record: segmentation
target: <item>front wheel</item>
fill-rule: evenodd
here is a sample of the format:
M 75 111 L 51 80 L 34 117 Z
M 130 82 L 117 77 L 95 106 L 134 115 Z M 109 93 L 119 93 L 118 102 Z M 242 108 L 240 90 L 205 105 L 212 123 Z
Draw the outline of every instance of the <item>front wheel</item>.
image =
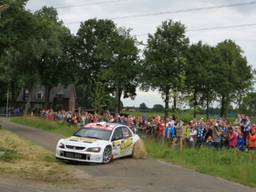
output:
M 110 162 L 112 158 L 112 150 L 111 146 L 107 146 L 104 150 L 103 155 L 103 163 L 106 164 Z

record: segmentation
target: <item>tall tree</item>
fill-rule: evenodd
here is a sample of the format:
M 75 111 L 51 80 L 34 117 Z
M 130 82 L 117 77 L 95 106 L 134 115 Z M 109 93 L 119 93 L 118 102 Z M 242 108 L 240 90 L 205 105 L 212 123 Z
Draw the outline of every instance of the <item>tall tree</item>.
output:
M 209 105 L 212 100 L 214 96 L 214 79 L 215 75 L 212 70 L 214 66 L 214 48 L 206 44 L 204 44 L 200 41 L 196 44 L 194 44 L 189 47 L 186 71 L 186 83 L 188 90 L 192 93 L 192 97 L 194 112 L 194 118 L 196 117 L 197 107 L 200 100 L 203 104 L 204 102 L 202 101 L 206 101 L 206 105 L 207 117 L 209 117 Z
M 4 47 L 0 55 L 2 65 L 5 66 L 5 70 L 11 80 L 8 84 L 15 85 L 20 83 L 29 90 L 29 95 L 25 109 L 26 113 L 30 106 L 30 102 L 32 95 L 32 90 L 35 84 L 40 83 L 47 85 L 51 85 L 58 82 L 59 73 L 63 66 L 60 67 L 60 62 L 59 62 L 63 49 L 62 42 L 64 42 L 64 38 L 69 32 L 57 18 L 57 11 L 53 8 L 44 7 L 33 14 L 25 9 L 25 5 L 27 1 L 23 0 L 19 1 L 12 1 L 6 0 L 5 2 L 9 5 L 8 9 L 3 13 L 0 22 L 0 34 L 1 38 L 0 43 L 0 47 Z
M 40 79 L 41 84 L 45 86 L 46 90 L 46 96 L 45 94 L 46 102 L 46 106 L 49 107 L 49 100 L 50 92 L 51 88 L 55 86 L 59 83 L 67 84 L 69 82 L 65 75 L 68 67 L 72 63 L 68 63 L 64 60 L 69 59 L 65 53 L 67 44 L 67 42 L 72 43 L 70 39 L 72 36 L 67 28 L 63 25 L 62 21 L 59 21 L 57 11 L 52 7 L 44 7 L 38 11 L 34 14 L 37 19 L 40 23 L 40 30 L 39 30 L 41 38 L 43 38 L 45 43 L 43 49 L 43 53 L 41 57 L 38 61 L 38 71 Z M 71 73 L 73 72 L 69 71 Z
M 138 77 L 140 73 L 140 62 L 138 54 L 139 52 L 136 46 L 136 40 L 130 35 L 129 30 L 123 29 L 125 28 L 120 28 L 114 36 L 109 46 L 104 45 L 100 51 L 104 53 L 102 56 L 108 60 L 108 64 L 106 68 L 101 71 L 101 78 L 105 83 L 111 94 L 115 95 L 116 101 L 116 113 L 119 113 L 121 109 L 121 95 L 124 98 L 129 98 L 127 97 L 134 98 L 136 95 L 136 88 L 138 85 Z
M 86 92 L 86 97 L 88 98 L 83 98 L 84 101 L 87 100 L 84 107 L 90 108 L 93 102 L 93 98 L 95 94 L 96 89 L 96 82 L 98 82 L 99 75 L 100 71 L 108 66 L 108 61 L 101 55 L 104 53 L 98 50 L 101 50 L 103 45 L 105 46 L 109 45 L 110 41 L 113 39 L 113 35 L 116 31 L 116 27 L 113 21 L 100 19 L 101 20 L 93 19 L 89 19 L 81 24 L 76 36 L 76 46 L 74 54 L 74 58 L 76 65 L 76 79 L 75 77 L 76 85 L 78 86 Z
M 165 117 L 169 116 L 168 115 L 169 103 L 169 99 L 170 91 L 172 90 L 177 92 L 184 84 L 185 78 L 185 70 L 186 60 L 185 53 L 188 47 L 189 39 L 185 35 L 185 26 L 179 22 L 174 22 L 171 20 L 162 23 L 162 24 L 157 30 L 154 35 L 149 35 L 148 44 L 146 48 L 144 53 L 145 57 L 145 61 L 143 63 L 143 72 L 142 79 L 145 84 L 150 86 L 154 89 L 158 89 L 164 96 L 165 108 Z
M 116 99 L 116 112 L 119 112 L 121 107 L 121 96 L 128 97 L 133 97 L 135 94 L 137 83 L 138 66 L 139 66 L 138 50 L 135 44 L 137 42 L 130 35 L 128 30 L 117 28 L 113 21 L 105 20 L 90 19 L 81 24 L 80 28 L 77 34 L 77 62 L 80 74 L 78 80 L 78 84 L 90 84 L 94 86 L 87 86 L 90 87 L 96 87 L 96 82 L 101 81 L 106 87 L 109 94 L 112 93 Z M 95 92 L 95 89 L 90 92 Z M 93 93 L 91 97 L 93 97 Z
M 13 101 L 14 99 L 15 86 L 22 84 L 23 80 L 27 78 L 23 74 L 24 69 L 26 69 L 26 66 L 23 67 L 21 66 L 26 63 L 22 61 L 25 61 L 29 63 L 32 59 L 32 57 L 24 58 L 27 57 L 21 53 L 24 52 L 30 52 L 28 47 L 30 43 L 28 43 L 31 38 L 35 33 L 35 27 L 36 22 L 31 13 L 25 10 L 25 5 L 27 0 L 14 1 L 10 0 L 4 0 L 0 2 L 9 6 L 7 9 L 1 13 L 0 26 L 0 64 L 1 72 L 0 76 L 2 76 L 1 81 L 7 87 L 11 88 L 12 96 Z
M 253 76 L 251 66 L 249 65 L 245 56 L 243 56 L 243 52 L 239 46 L 235 42 L 231 40 L 226 40 L 218 44 L 216 48 L 217 48 L 217 53 L 218 59 L 216 60 L 218 65 L 213 69 L 216 77 L 215 90 L 219 94 L 221 101 L 221 116 L 227 117 L 228 107 L 232 101 L 236 98 L 238 92 L 245 91 L 252 85 L 252 80 Z

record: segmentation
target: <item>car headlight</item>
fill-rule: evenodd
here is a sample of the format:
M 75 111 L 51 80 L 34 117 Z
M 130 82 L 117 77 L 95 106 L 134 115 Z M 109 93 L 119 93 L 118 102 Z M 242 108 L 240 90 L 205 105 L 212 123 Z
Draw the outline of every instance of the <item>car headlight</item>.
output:
M 66 146 L 62 143 L 59 143 L 58 148 L 60 148 L 64 149 L 65 147 Z
M 90 148 L 89 148 L 85 151 L 92 152 L 100 152 L 101 148 L 99 147 L 92 147 Z

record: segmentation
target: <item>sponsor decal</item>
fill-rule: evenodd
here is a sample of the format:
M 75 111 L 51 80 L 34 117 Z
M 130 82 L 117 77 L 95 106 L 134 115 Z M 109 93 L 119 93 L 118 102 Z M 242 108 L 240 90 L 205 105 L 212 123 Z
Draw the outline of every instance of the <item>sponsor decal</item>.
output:
M 132 138 L 127 138 L 129 139 L 125 139 L 124 142 L 121 143 L 120 147 L 121 151 L 123 150 L 127 150 L 126 149 L 131 147 L 133 143 L 132 140 Z

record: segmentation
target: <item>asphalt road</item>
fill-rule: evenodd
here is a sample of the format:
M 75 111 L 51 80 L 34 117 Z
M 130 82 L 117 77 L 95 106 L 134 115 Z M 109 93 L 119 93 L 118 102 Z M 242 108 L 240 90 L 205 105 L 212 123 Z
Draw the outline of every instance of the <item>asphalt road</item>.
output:
M 123 158 L 125 159 L 116 160 L 107 165 L 97 165 L 93 164 L 79 165 L 73 165 L 78 169 L 84 171 L 100 181 L 109 183 L 109 188 L 104 189 L 103 191 L 145 192 L 158 192 L 162 191 L 183 192 L 256 192 L 256 188 L 251 188 L 224 180 L 219 178 L 198 173 L 192 170 L 180 167 L 167 163 L 152 159 L 136 160 L 129 158 Z M 33 142 L 42 146 L 53 152 L 54 152 L 57 141 L 61 136 L 40 130 L 16 124 L 3 120 L 1 125 L 5 128 L 33 141 Z M 1 187 L 1 181 L 0 184 L 0 192 L 4 191 Z M 73 189 L 73 191 L 79 191 L 79 189 Z M 15 190 L 19 192 L 24 190 Z

